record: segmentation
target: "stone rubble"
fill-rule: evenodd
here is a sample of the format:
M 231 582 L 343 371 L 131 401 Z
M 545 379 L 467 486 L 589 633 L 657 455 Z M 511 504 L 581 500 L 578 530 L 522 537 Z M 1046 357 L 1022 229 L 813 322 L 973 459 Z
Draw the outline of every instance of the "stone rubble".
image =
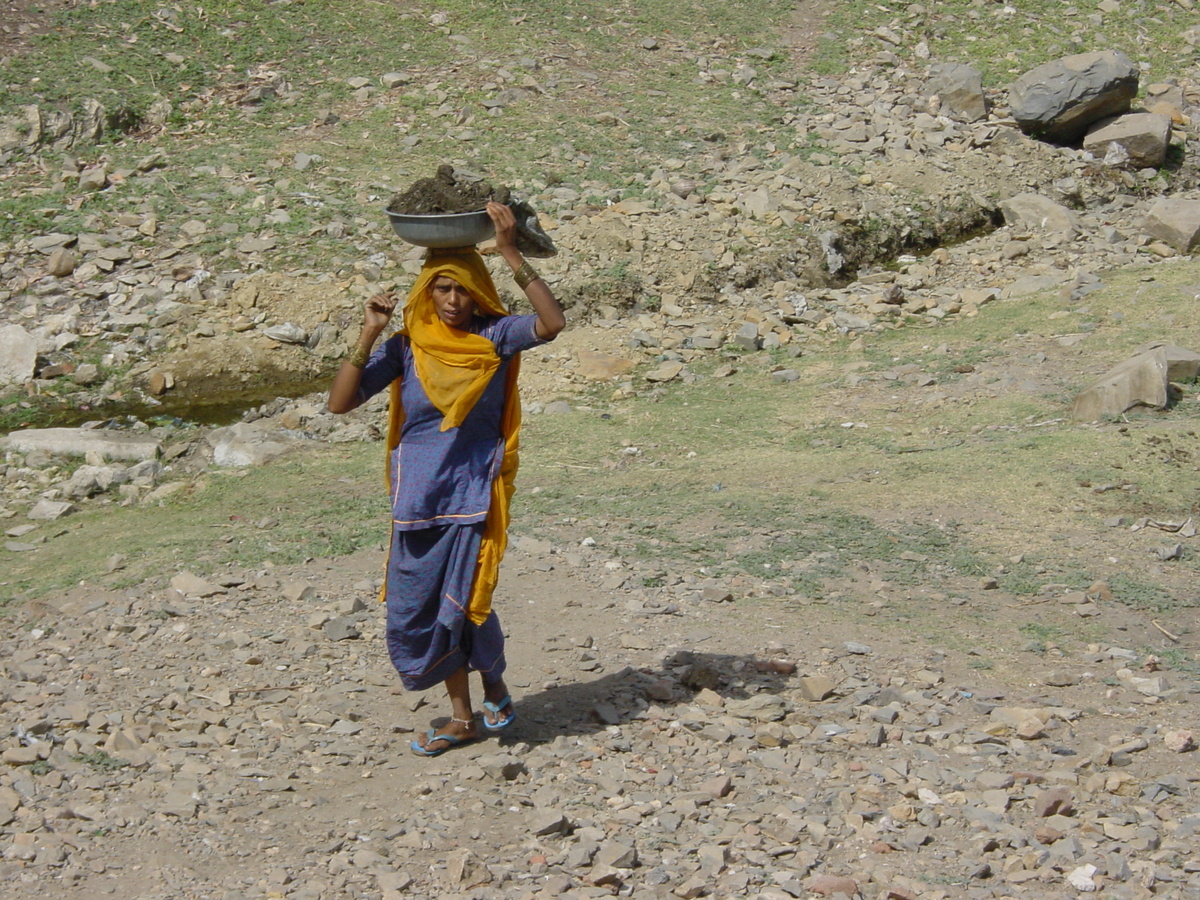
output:
M 1062 679 L 1051 671 L 1011 694 L 941 652 L 917 657 L 857 640 L 809 645 L 791 678 L 766 662 L 787 652 L 786 642 L 754 649 L 748 609 L 695 596 L 671 616 L 590 616 L 586 641 L 538 628 L 537 622 L 566 620 L 568 596 L 601 613 L 607 598 L 599 555 L 552 583 L 534 610 L 512 605 L 512 633 L 543 646 L 514 646 L 518 723 L 511 733 L 427 761 L 405 753 L 412 726 L 397 722 L 399 689 L 382 650 L 382 619 L 368 600 L 375 578 L 350 584 L 354 561 L 198 577 L 187 571 L 124 591 L 80 589 L 42 609 L 32 627 L 12 629 L 0 640 L 0 708 L 13 728 L 0 742 L 0 873 L 12 898 L 93 896 L 100 881 L 145 898 L 400 896 L 407 893 L 487 898 L 684 897 L 1044 897 L 1087 882 L 1110 898 L 1187 897 L 1200 889 L 1194 731 L 1200 684 L 1134 674 L 1144 658 L 1128 648 L 1093 645 L 1056 663 L 1088 673 L 1085 679 Z M 506 564 L 511 585 L 560 553 L 552 544 L 521 540 Z
M 1194 140 L 1195 85 L 1150 85 L 1146 110 L 1097 126 L 1090 150 L 1056 146 L 1020 133 L 1003 91 L 981 88 L 971 101 L 961 94 L 974 75 L 944 64 L 925 72 L 890 66 L 815 81 L 779 126 L 812 146 L 805 154 L 731 155 L 719 144 L 688 159 L 659 159 L 645 173 L 641 200 L 619 199 L 597 206 L 583 198 L 610 193 L 597 184 L 547 186 L 528 197 L 563 253 L 539 266 L 574 310 L 571 315 L 640 344 L 651 355 L 689 356 L 731 344 L 798 348 L 840 333 L 864 332 L 979 314 L 980 306 L 1134 263 L 1152 263 L 1192 252 L 1196 244 L 1200 184 L 1190 154 L 1170 183 L 1170 196 L 1147 157 Z M 363 299 L 390 281 L 406 280 L 419 264 L 419 250 L 398 246 L 382 222 L 359 222 L 361 259 L 347 278 L 263 272 L 269 246 L 235 241 L 238 268 L 221 270 L 190 247 L 209 229 L 199 220 L 184 223 L 172 244 L 153 215 L 130 212 L 96 233 L 32 235 L 0 250 L 0 316 L 36 344 L 35 392 L 57 378 L 76 382 L 75 404 L 102 411 L 137 395 L 152 405 L 178 391 L 199 398 L 247 380 L 294 382 L 331 367 L 353 337 Z M 123 380 L 106 379 L 74 350 L 83 337 L 102 340 L 105 367 L 131 367 Z M 1045 217 L 1009 215 L 1019 197 L 1057 211 Z M 796 86 L 782 83 L 755 88 L 790 97 Z M 1167 140 L 1146 142 L 1144 121 L 1160 136 L 1167 116 Z M 24 364 L 8 380 L 30 380 Z

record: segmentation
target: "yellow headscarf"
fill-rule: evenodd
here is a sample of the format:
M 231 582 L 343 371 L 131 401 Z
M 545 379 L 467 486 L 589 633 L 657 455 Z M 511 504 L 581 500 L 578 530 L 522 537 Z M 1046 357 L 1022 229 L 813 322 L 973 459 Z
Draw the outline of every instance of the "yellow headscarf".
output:
M 468 289 L 479 311 L 490 316 L 508 315 L 482 258 L 474 248 L 458 248 L 449 250 L 430 251 L 403 309 L 403 332 L 409 336 L 417 377 L 433 405 L 443 414 L 442 432 L 461 424 L 501 365 L 493 343 L 486 338 L 448 326 L 439 318 L 429 289 L 433 281 L 444 274 Z M 475 624 L 482 624 L 490 614 L 491 598 L 498 579 L 500 563 L 506 549 L 511 500 L 519 458 L 519 432 L 521 413 L 517 389 L 519 355 L 511 360 L 507 373 L 501 431 L 506 444 L 499 474 L 494 480 L 468 608 L 468 618 Z M 405 418 L 399 379 L 391 384 L 387 443 L 388 459 L 398 443 Z M 390 489 L 390 461 L 387 470 Z

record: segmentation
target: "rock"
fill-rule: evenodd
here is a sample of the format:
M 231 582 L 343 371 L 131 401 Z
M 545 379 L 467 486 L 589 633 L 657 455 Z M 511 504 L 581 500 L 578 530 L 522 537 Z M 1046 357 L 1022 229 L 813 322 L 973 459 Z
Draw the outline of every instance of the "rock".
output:
M 174 387 L 174 377 L 172 373 L 155 369 L 150 372 L 147 379 L 147 388 L 153 396 L 161 396 Z
M 349 640 L 357 640 L 362 636 L 355 619 L 343 617 L 332 619 L 325 623 L 322 630 L 324 634 L 329 640 L 337 642 Z
M 1184 253 L 1191 253 L 1200 247 L 1200 200 L 1163 198 L 1155 202 L 1148 212 L 1146 218 L 1145 229 L 1148 234 L 1165 242 L 1178 251 Z
M 1196 749 L 1197 745 L 1193 732 L 1185 730 L 1171 730 L 1164 733 L 1164 744 L 1167 749 L 1175 753 L 1181 753 L 1190 752 Z
M 648 382 L 659 383 L 670 381 L 678 377 L 683 371 L 685 367 L 682 362 L 668 361 L 659 366 L 659 367 L 645 376 Z
M 807 889 L 811 892 L 826 897 L 838 894 L 853 897 L 859 892 L 858 884 L 853 878 L 825 874 L 821 874 L 811 878 L 807 885 Z
M 1073 888 L 1081 892 L 1094 892 L 1099 890 L 1100 886 L 1094 879 L 1099 870 L 1095 865 L 1087 864 L 1073 869 L 1066 876 L 1066 881 Z
M 207 598 L 228 593 L 225 588 L 211 583 L 189 572 L 183 571 L 172 577 L 170 584 L 172 588 L 186 597 Z
M 1009 88 L 1008 97 L 1012 116 L 1023 131 L 1036 137 L 1057 143 L 1071 143 L 1081 138 L 1092 123 L 1127 111 L 1138 91 L 1139 70 L 1136 64 L 1120 51 L 1107 50 L 1070 56 L 1041 65 L 1020 76 Z
M 608 841 L 601 845 L 593 859 L 594 865 L 625 869 L 632 868 L 638 865 L 638 854 L 635 847 L 616 841 Z
M 536 837 L 541 837 L 565 833 L 568 829 L 568 819 L 562 812 L 551 810 L 544 810 L 537 813 L 530 825 L 530 833 Z
M 38 344 L 36 338 L 19 325 L 0 326 L 0 386 L 24 383 L 34 377 Z
M 593 381 L 602 381 L 622 377 L 632 371 L 637 366 L 633 360 L 593 351 L 581 350 L 578 355 L 578 372 L 580 376 Z
M 799 688 L 801 696 L 806 700 L 812 702 L 820 702 L 832 695 L 836 689 L 836 683 L 824 676 L 807 676 L 800 679 Z
M 1200 354 L 1171 344 L 1155 343 L 1143 348 L 1137 355 L 1119 364 L 1086 388 L 1076 398 L 1072 407 L 1072 417 L 1078 421 L 1094 421 L 1108 415 L 1117 416 L 1136 406 L 1145 406 L 1155 409 L 1164 409 L 1169 401 L 1169 384 L 1174 381 L 1191 381 L 1200 373 Z
M 412 79 L 407 73 L 394 72 L 390 72 L 380 76 L 380 83 L 386 90 L 390 90 L 399 86 L 410 83 Z
M 213 430 L 205 438 L 213 447 L 213 463 L 218 466 L 239 467 L 257 466 L 277 458 L 292 449 L 296 439 L 278 432 L 273 432 L 255 423 L 239 423 L 232 426 Z
M 61 518 L 75 511 L 77 507 L 69 502 L 41 499 L 27 512 L 27 517 L 32 520 L 51 521 Z
M 968 122 L 974 122 L 987 117 L 988 103 L 982 87 L 982 78 L 979 72 L 969 65 L 958 63 L 943 63 L 931 67 L 926 89 L 928 94 L 939 98 L 942 111 Z
M 106 166 L 101 165 L 85 169 L 79 176 L 78 187 L 81 192 L 90 193 L 102 191 L 108 186 L 108 172 Z
M 81 386 L 89 386 L 97 383 L 100 379 L 100 373 L 99 369 L 95 364 L 89 363 L 85 363 L 78 366 L 72 376 L 72 380 L 77 384 Z
M 1083 140 L 1083 149 L 1108 162 L 1111 147 L 1119 147 L 1121 163 L 1124 167 L 1136 169 L 1151 167 L 1158 168 L 1164 163 L 1171 136 L 1171 122 L 1169 117 L 1153 113 L 1129 113 L 1098 122 L 1090 128 Z
M 308 338 L 307 332 L 295 323 L 288 322 L 282 324 L 270 326 L 263 331 L 264 336 L 283 343 L 304 344 Z
M 1040 792 L 1036 797 L 1034 803 L 1034 814 L 1041 819 L 1053 816 L 1071 816 L 1074 811 L 1074 802 L 1071 792 L 1066 788 L 1056 788 Z
M 1046 231 L 1073 233 L 1079 229 L 1080 223 L 1078 215 L 1065 207 L 1041 195 L 1030 193 L 1021 193 L 1009 198 L 999 205 L 1006 222 L 1010 225 Z
M 65 496 L 74 499 L 83 499 L 105 492 L 130 480 L 129 470 L 122 468 L 85 465 L 76 470 L 62 489 Z
M 160 441 L 146 435 L 99 429 L 52 428 L 48 429 L 32 429 L 11 433 L 5 438 L 0 438 L 0 447 L 25 453 L 41 451 L 54 455 L 73 456 L 86 456 L 115 461 L 138 461 L 155 459 L 161 452 Z
M 48 274 L 55 277 L 65 277 L 74 272 L 78 264 L 78 259 L 73 251 L 64 247 L 58 247 L 50 255 L 47 262 L 46 269 Z
M 722 775 L 703 782 L 697 786 L 698 790 L 715 798 L 720 799 L 726 797 L 732 790 L 733 785 L 731 777 L 727 775 Z

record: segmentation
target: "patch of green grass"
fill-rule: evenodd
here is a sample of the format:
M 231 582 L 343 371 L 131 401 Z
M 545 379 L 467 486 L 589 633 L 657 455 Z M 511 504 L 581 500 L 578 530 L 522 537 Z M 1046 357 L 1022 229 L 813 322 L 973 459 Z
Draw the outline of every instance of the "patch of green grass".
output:
M 1061 627 L 1041 622 L 1023 622 L 1018 629 L 1020 633 L 1038 642 L 1046 645 L 1059 643 L 1067 638 L 1067 634 Z
M 111 755 L 103 750 L 96 750 L 86 754 L 81 754 L 73 757 L 74 761 L 86 764 L 98 772 L 110 774 L 129 767 L 129 762 Z
M 226 471 L 213 473 L 158 506 L 119 507 L 90 505 L 63 521 L 64 534 L 46 542 L 35 551 L 16 555 L 7 563 L 0 600 L 12 600 L 22 596 L 40 596 L 84 582 L 118 587 L 185 568 L 201 575 L 230 566 L 259 566 L 266 560 L 282 565 L 322 556 L 338 556 L 387 541 L 386 493 L 382 484 L 383 450 L 374 444 L 300 452 L 273 465 L 250 470 L 241 476 Z M 106 562 L 114 546 L 121 547 L 129 562 L 121 572 L 106 576 Z M 272 521 L 267 527 L 258 527 L 263 518 Z
M 882 51 L 919 64 L 914 52 L 923 42 L 932 60 L 965 62 L 974 65 L 983 74 L 985 86 L 1004 86 L 1033 67 L 1062 56 L 1111 48 L 1121 50 L 1134 60 L 1150 64 L 1144 84 L 1163 79 L 1190 63 L 1191 51 L 1183 36 L 1195 24 L 1194 15 L 1180 4 L 1156 4 L 1152 17 L 1138 4 L 1123 4 L 1102 14 L 1096 22 L 1094 8 L 1064 4 L 1056 0 L 1030 0 L 1020 3 L 987 4 L 964 0 L 948 0 L 940 3 L 904 6 L 852 2 L 834 5 L 825 31 L 838 37 L 819 42 L 814 67 L 826 75 L 844 71 L 849 63 L 871 59 Z M 881 28 L 906 37 L 898 46 L 879 37 Z
M 1200 604 L 1198 600 L 1179 600 L 1172 593 L 1161 586 L 1130 575 L 1116 574 L 1108 579 L 1108 585 L 1115 601 L 1135 609 L 1161 613 L 1169 612 L 1184 607 L 1194 607 Z
M 1184 648 L 1173 647 L 1165 648 L 1142 648 L 1141 653 L 1147 656 L 1152 655 L 1156 657 L 1170 670 L 1200 678 L 1200 660 Z

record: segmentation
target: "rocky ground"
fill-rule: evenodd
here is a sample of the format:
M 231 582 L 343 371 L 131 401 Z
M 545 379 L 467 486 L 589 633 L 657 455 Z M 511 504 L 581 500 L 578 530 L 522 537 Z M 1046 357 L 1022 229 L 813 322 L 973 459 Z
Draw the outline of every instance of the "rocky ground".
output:
M 1147 233 L 1143 221 L 1155 198 L 1196 195 L 1195 155 L 1183 154 L 1167 179 L 1151 168 L 1135 171 L 1106 167 L 1085 151 L 1053 146 L 1024 136 L 1007 116 L 998 91 L 987 116 L 971 123 L 941 112 L 927 72 L 891 67 L 820 81 L 779 127 L 808 141 L 805 154 L 770 153 L 739 152 L 722 140 L 686 159 L 667 159 L 645 177 L 644 199 L 596 203 L 598 186 L 555 186 L 529 198 L 563 253 L 539 266 L 573 309 L 574 323 L 594 322 L 624 342 L 685 317 L 692 351 L 714 348 L 748 324 L 759 325 L 757 339 L 805 341 L 813 332 L 866 332 L 905 322 L 972 314 L 992 299 L 1069 281 L 1083 285 L 1105 268 L 1178 253 Z M 209 229 L 200 219 L 166 229 L 155 216 L 130 209 L 115 226 L 92 234 L 39 233 L 0 248 L 0 312 L 4 322 L 27 326 L 39 360 L 33 390 L 65 393 L 64 403 L 98 413 L 118 413 L 133 402 L 168 403 L 168 412 L 257 384 L 296 385 L 327 371 L 354 335 L 365 296 L 411 275 L 419 265 L 420 250 L 401 250 L 382 217 L 329 223 L 342 232 L 353 227 L 360 258 L 344 276 L 262 268 L 277 240 L 268 228 L 237 242 L 235 270 L 188 249 Z M 1199 88 L 1164 84 L 1161 102 L 1178 112 L 1177 147 L 1193 132 L 1187 113 L 1200 99 Z M 1003 201 L 1030 192 L 1065 210 L 1049 219 L 1045 210 L 1005 210 Z M 152 155 L 141 170 L 119 173 L 124 182 L 150 177 L 166 162 Z
M 12 728 L 0 757 L 0 820 L 5 837 L 1 872 L 12 898 L 122 896 L 149 898 L 520 897 L 1046 897 L 1097 891 L 1112 898 L 1195 897 L 1200 889 L 1195 754 L 1198 686 L 1125 645 L 1096 645 L 1042 655 L 1012 648 L 1029 680 L 1013 690 L 972 666 L 972 656 L 898 640 L 869 626 L 871 605 L 908 590 L 884 583 L 864 584 L 848 598 L 866 613 L 854 626 L 820 606 L 797 606 L 786 598 L 728 603 L 728 592 L 681 578 L 671 587 L 647 588 L 635 566 L 604 551 L 600 542 L 520 539 L 505 562 L 503 605 L 518 720 L 507 733 L 429 760 L 409 755 L 408 742 L 441 712 L 439 697 L 403 694 L 382 653 L 376 552 L 284 569 L 228 571 L 203 580 L 185 571 L 121 593 L 89 588 L 27 606 L 3 642 L 2 706 Z M 985 618 L 1030 613 L 1013 597 L 967 583 L 914 590 L 918 601 L 957 605 Z M 1099 604 L 1115 633 L 1149 627 L 1139 616 L 1104 601 L 1101 594 L 1060 601 Z
M 375 603 L 379 553 L 198 578 L 182 569 L 118 593 L 92 587 L 26 603 L 1 641 L 0 707 L 12 729 L 0 740 L 0 875 L 10 896 L 182 898 L 505 897 L 694 897 L 1035 898 L 1093 892 L 1112 898 L 1200 898 L 1196 742 L 1200 685 L 1138 649 L 1157 625 L 1106 598 L 1104 588 L 1054 601 L 1099 608 L 1129 641 L 1039 653 L 1013 646 L 1009 662 L 1029 671 L 1019 689 L 976 666 L 971 652 L 941 650 L 870 627 L 873 606 L 897 597 L 970 611 L 978 620 L 1030 614 L 1023 601 L 973 581 L 910 589 L 867 578 L 846 588 L 861 623 L 765 589 L 731 603 L 723 586 L 650 573 L 565 527 L 548 537 L 519 539 L 505 563 L 502 602 L 518 721 L 508 732 L 429 761 L 407 753 L 414 733 L 442 713 L 440 698 L 403 695 L 385 661 Z M 1177 260 L 1177 251 L 1146 233 L 1143 218 L 1158 195 L 1198 196 L 1191 153 L 1166 182 L 1156 172 L 1109 169 L 1082 151 L 1050 146 L 1019 134 L 998 96 L 988 116 L 970 124 L 942 113 L 920 73 L 892 63 L 823 82 L 779 126 L 809 138 L 812 153 L 733 153 L 724 141 L 646 174 L 645 199 L 598 204 L 584 186 L 555 186 L 531 198 L 563 253 L 539 265 L 563 296 L 589 298 L 572 311 L 573 329 L 528 368 L 525 395 L 535 413 L 609 380 L 620 398 L 694 375 L 687 366 L 727 345 L 814 355 L 830 337 L 986 314 L 990 302 L 1053 288 L 1078 301 L 1114 267 Z M 352 275 L 258 271 L 271 236 L 239 239 L 237 270 L 221 270 L 191 248 L 203 221 L 166 235 L 152 218 L 132 209 L 115 225 L 88 235 L 37 234 L 0 249 L 0 315 L 35 332 L 40 360 L 35 392 L 71 378 L 70 405 L 108 416 L 142 393 L 151 404 L 262 381 L 305 381 L 342 354 L 365 296 L 414 272 L 419 255 L 399 251 L 384 222 L 353 222 L 362 255 Z M 162 464 L 59 476 L 50 456 L 10 454 L 0 490 L 10 540 L 4 553 L 32 552 L 22 516 L 40 500 L 155 499 L 232 451 L 213 431 L 179 440 L 164 428 Z M 337 423 L 312 399 L 271 404 L 246 417 L 265 429 L 332 441 L 377 439 L 376 408 Z M 1194 141 L 1198 87 L 1185 79 L 1177 88 L 1178 140 Z M 1000 201 L 1027 191 L 1058 205 L 1001 209 Z M 103 358 L 85 363 L 74 350 L 97 339 Z M 709 78 L 755 80 L 753 72 L 710 70 Z

